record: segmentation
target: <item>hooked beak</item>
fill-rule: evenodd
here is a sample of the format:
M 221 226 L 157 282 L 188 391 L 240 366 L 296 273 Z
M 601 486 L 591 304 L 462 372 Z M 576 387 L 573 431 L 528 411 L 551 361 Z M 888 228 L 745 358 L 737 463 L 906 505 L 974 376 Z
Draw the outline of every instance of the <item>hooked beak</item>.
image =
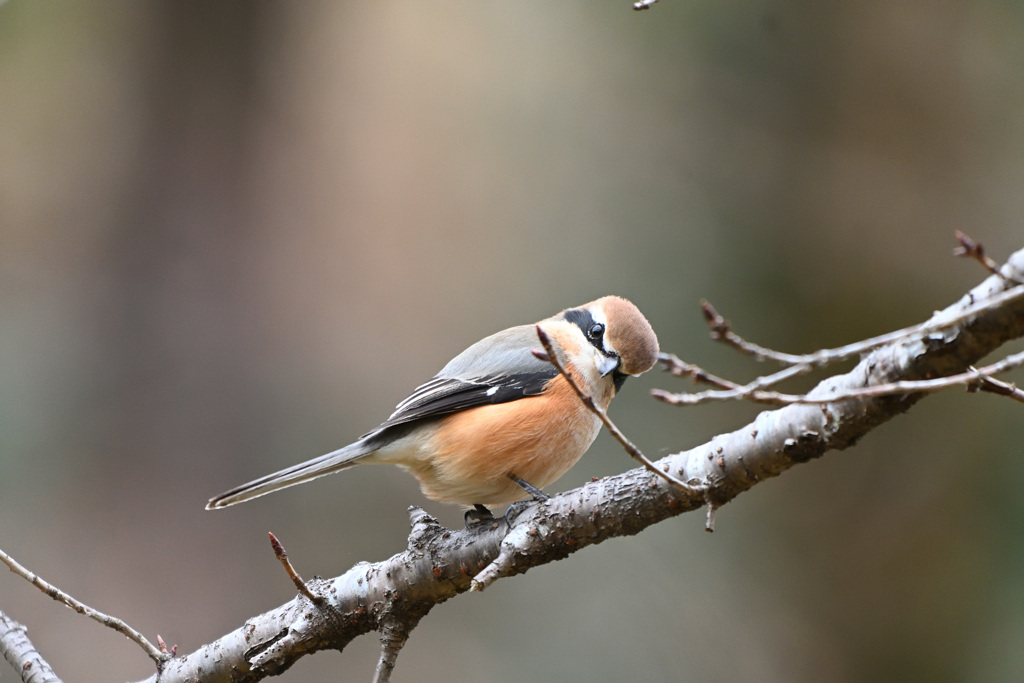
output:
M 609 356 L 599 353 L 596 363 L 598 369 L 601 377 L 605 377 L 617 369 L 620 364 L 620 358 L 616 355 Z

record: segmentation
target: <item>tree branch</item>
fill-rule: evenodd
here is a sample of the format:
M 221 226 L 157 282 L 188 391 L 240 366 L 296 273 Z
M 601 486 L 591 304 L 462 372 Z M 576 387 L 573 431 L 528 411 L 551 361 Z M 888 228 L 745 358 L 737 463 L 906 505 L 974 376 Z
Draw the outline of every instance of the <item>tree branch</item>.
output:
M 159 683 L 202 680 L 254 681 L 283 671 L 303 655 L 323 648 L 343 649 L 353 638 L 373 630 L 402 640 L 432 607 L 470 589 L 563 558 L 582 548 L 614 537 L 632 535 L 657 522 L 703 506 L 706 500 L 717 508 L 767 478 L 831 450 L 848 448 L 866 433 L 909 408 L 927 394 L 868 396 L 817 405 L 799 404 L 761 413 L 752 424 L 656 462 L 659 469 L 667 469 L 686 482 L 698 482 L 706 491 L 683 491 L 641 467 L 608 477 L 528 507 L 507 530 L 501 523 L 480 529 L 455 531 L 442 528 L 422 510 L 411 508 L 412 529 L 407 549 L 382 562 L 358 564 L 336 579 L 311 581 L 313 593 L 326 598 L 320 607 L 301 596 L 252 620 L 219 640 L 165 664 Z M 922 380 L 965 372 L 987 354 L 1009 340 L 1024 336 L 1024 288 L 1010 286 L 1024 277 L 1024 249 L 1013 256 L 1001 275 L 990 277 L 951 306 L 902 335 L 882 337 L 850 372 L 825 379 L 808 396 L 823 399 L 873 385 Z M 384 651 L 377 671 L 395 664 Z M 395 619 L 404 626 L 394 632 Z
M 982 390 L 1007 396 L 1018 401 L 1022 400 L 1021 392 L 1014 385 L 1001 382 L 991 377 L 1024 365 L 1024 351 L 1007 357 L 1002 360 L 980 368 L 970 366 L 967 371 L 957 374 L 922 380 L 904 380 L 849 389 L 844 392 L 813 397 L 805 394 L 794 394 L 758 389 L 756 383 L 718 393 L 717 400 L 722 400 L 720 395 L 728 393 L 732 398 L 777 405 L 802 404 L 825 404 L 860 398 L 937 392 L 954 386 L 965 386 L 969 391 Z M 691 405 L 708 400 L 707 391 L 698 394 L 686 393 L 672 393 L 657 389 L 651 391 L 651 396 L 671 404 Z M 673 367 L 688 365 L 673 356 L 666 361 Z
M 959 246 L 952 251 L 955 256 L 972 259 L 978 262 L 989 272 L 1002 277 L 1012 284 L 1024 284 L 1022 280 L 1002 270 L 999 264 L 988 256 L 983 245 L 959 230 L 954 234 Z
M 269 538 L 276 557 L 280 561 L 293 584 L 300 594 L 301 594 L 312 602 L 318 604 L 322 602 L 322 598 L 312 593 L 301 577 L 294 568 L 289 559 L 287 553 L 276 537 L 272 532 L 268 532 Z
M 25 683 L 62 683 L 50 666 L 38 653 L 27 636 L 27 628 L 0 611 L 0 652 L 11 666 L 15 669 Z
M 102 624 L 121 633 L 141 647 L 152 660 L 159 666 L 166 660 L 170 658 L 170 654 L 157 648 L 153 645 L 139 632 L 120 619 L 105 614 L 85 604 L 63 591 L 47 582 L 37 575 L 24 567 L 0 549 L 0 561 L 7 565 L 12 572 L 27 580 L 48 596 L 79 613 L 89 617 Z

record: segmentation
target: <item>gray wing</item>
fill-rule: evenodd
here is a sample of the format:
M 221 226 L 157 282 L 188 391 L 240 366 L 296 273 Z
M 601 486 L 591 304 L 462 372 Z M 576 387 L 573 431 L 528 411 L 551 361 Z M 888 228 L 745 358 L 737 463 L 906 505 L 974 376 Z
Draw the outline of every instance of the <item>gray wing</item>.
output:
M 502 403 L 542 393 L 545 385 L 558 374 L 553 365 L 534 357 L 532 349 L 542 349 L 534 325 L 524 325 L 503 330 L 474 344 L 453 359 L 433 378 L 419 387 L 397 406 L 393 414 L 382 424 L 366 436 L 376 435 L 394 426 L 429 418 L 438 417 L 478 406 Z
M 431 380 L 421 386 L 397 406 L 395 412 L 382 424 L 349 446 L 261 478 L 226 492 L 210 500 L 206 509 L 226 507 L 280 489 L 314 479 L 351 466 L 380 446 L 399 438 L 413 429 L 416 421 L 438 417 L 478 406 L 501 403 L 539 394 L 556 373 L 553 366 L 533 356 L 530 350 L 541 346 L 533 326 L 522 326 L 502 331 L 471 346 L 450 362 Z

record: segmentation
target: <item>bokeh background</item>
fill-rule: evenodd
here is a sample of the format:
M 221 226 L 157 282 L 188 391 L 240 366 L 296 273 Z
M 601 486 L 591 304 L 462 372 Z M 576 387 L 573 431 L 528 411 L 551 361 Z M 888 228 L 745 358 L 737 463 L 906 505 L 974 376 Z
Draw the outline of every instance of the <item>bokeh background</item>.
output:
M 461 525 L 461 511 L 423 500 L 411 478 L 395 468 L 363 468 L 218 513 L 202 510 L 209 496 L 257 476 L 343 445 L 382 420 L 406 393 L 479 337 L 612 292 L 631 298 L 648 314 L 665 348 L 721 374 L 746 379 L 767 369 L 709 342 L 696 304 L 707 297 L 749 338 L 793 352 L 840 344 L 920 321 L 984 277 L 979 267 L 950 257 L 956 228 L 972 233 L 999 258 L 1024 245 L 1024 5 L 1008 0 L 822 2 L 665 0 L 644 14 L 616 2 L 66 2 L 17 1 L 0 6 L 0 547 L 71 594 L 189 652 L 294 595 L 265 538 L 273 529 L 303 574 L 332 576 L 405 547 L 408 505 L 422 505 L 448 525 Z M 718 513 L 716 534 L 705 534 L 702 513 L 688 515 L 438 606 L 413 634 L 399 661 L 395 681 L 997 681 L 1024 680 L 1024 420 L 1019 406 L 995 397 L 954 392 L 930 398 L 845 452 L 831 454 L 754 489 Z M 33 641 L 69 681 L 135 680 L 152 674 L 149 660 L 125 639 L 59 606 L 13 575 L 0 572 L 0 608 L 29 626 Z M 650 455 L 663 455 L 745 424 L 759 409 L 725 404 L 678 410 L 652 401 L 648 389 L 684 387 L 654 372 L 628 383 L 612 414 Z M 282 681 L 369 680 L 378 651 L 372 634 L 345 650 L 304 658 Z M 554 491 L 633 466 L 605 434 Z

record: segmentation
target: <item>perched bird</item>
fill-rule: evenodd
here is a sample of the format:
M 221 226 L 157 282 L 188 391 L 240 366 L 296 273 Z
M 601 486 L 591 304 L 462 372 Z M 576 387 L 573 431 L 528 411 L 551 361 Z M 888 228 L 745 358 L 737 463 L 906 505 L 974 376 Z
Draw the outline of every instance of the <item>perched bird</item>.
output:
M 544 495 L 538 490 L 557 480 L 586 452 L 601 428 L 598 418 L 585 407 L 564 377 L 551 364 L 533 354 L 540 346 L 536 326 L 546 331 L 578 386 L 605 410 L 628 376 L 640 375 L 655 366 L 659 348 L 654 330 L 635 305 L 619 296 L 607 296 L 584 305 L 565 310 L 534 325 L 514 326 L 482 339 L 455 357 L 432 379 L 416 389 L 385 422 L 346 447 L 244 484 L 210 500 L 206 509 L 222 508 L 360 464 L 395 464 L 415 475 L 425 496 L 433 500 L 473 506 L 478 516 L 491 517 L 486 507 Z

